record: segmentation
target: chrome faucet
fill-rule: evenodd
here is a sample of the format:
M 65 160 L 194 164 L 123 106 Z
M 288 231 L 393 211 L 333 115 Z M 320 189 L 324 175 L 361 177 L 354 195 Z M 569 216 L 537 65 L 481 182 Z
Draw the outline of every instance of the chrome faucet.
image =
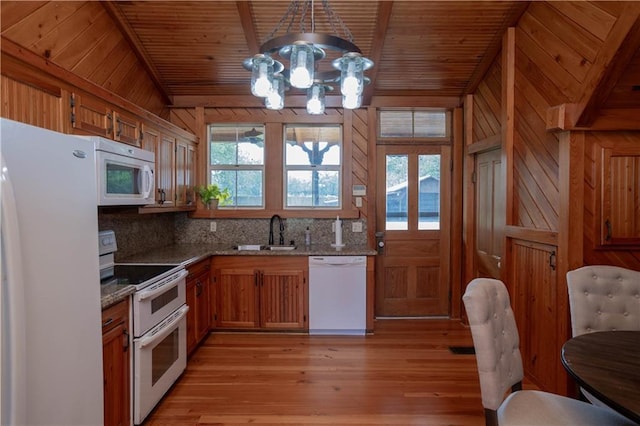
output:
M 279 223 L 279 245 L 284 245 L 284 228 L 285 230 L 283 219 L 278 215 L 276 214 L 271 217 L 270 222 L 270 227 L 268 244 L 273 246 L 274 242 L 273 225 L 275 219 L 277 218 Z

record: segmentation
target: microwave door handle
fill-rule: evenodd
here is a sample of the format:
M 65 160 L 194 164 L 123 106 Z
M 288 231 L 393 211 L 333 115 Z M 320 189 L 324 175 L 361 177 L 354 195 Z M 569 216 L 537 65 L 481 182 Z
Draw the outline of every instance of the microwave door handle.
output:
M 178 276 L 170 281 L 162 281 L 156 285 L 152 286 L 154 288 L 147 290 L 143 290 L 135 294 L 138 301 L 142 301 L 151 298 L 168 290 L 178 285 L 181 280 L 189 274 L 186 270 L 182 270 Z
M 189 310 L 189 306 L 185 305 L 178 310 L 179 314 L 163 327 L 159 333 L 152 336 L 145 337 L 140 340 L 140 347 L 141 349 L 154 344 L 159 341 L 163 340 L 167 336 L 174 331 L 174 325 L 176 324 L 184 318 Z
M 149 198 L 154 188 L 153 170 L 147 165 L 143 165 L 143 198 Z

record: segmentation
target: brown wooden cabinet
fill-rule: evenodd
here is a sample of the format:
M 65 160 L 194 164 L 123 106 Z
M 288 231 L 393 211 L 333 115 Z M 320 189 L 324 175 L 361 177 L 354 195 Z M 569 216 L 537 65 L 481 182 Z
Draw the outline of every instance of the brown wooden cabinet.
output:
M 151 126 L 143 125 L 142 148 L 155 153 L 156 197 L 156 204 L 163 207 L 188 206 L 195 206 L 195 202 L 193 188 L 195 184 L 196 172 L 196 145 L 193 141 L 174 135 L 169 132 L 159 130 Z
M 186 280 L 186 296 L 189 309 L 187 316 L 187 352 L 189 355 L 208 334 L 211 322 L 210 297 L 210 260 L 206 259 L 188 268 L 189 273 Z
M 600 242 L 601 246 L 640 246 L 640 147 L 632 145 L 621 144 L 615 146 L 602 148 L 600 155 L 600 204 L 599 208 Z
M 225 328 L 288 330 L 303 330 L 308 328 L 307 313 L 308 309 L 306 300 L 308 267 L 306 257 L 242 256 L 220 256 L 213 259 L 213 273 L 216 298 L 215 320 L 218 327 Z
M 136 146 L 141 146 L 140 136 L 141 123 L 136 117 L 123 111 L 115 110 L 112 106 L 98 98 L 76 92 L 71 94 L 71 125 L 74 133 L 85 134 L 91 134 L 100 136 Z
M 102 311 L 103 352 L 104 418 L 104 426 L 110 426 L 114 425 L 125 426 L 130 425 L 130 355 L 129 316 L 129 301 L 126 299 Z

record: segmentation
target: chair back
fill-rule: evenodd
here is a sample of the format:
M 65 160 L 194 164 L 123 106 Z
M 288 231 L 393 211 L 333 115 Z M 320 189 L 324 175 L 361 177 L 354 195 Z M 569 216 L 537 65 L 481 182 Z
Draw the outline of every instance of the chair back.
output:
M 523 377 L 523 368 L 521 354 L 519 348 L 519 336 L 507 289 L 500 280 L 485 278 L 476 278 L 470 282 L 466 289 L 463 300 L 469 321 L 475 349 L 480 382 L 482 402 L 485 409 L 497 410 L 504 399 L 506 392 L 514 385 L 522 381 Z
M 567 280 L 572 328 L 572 335 L 576 336 L 595 331 L 623 330 L 640 330 L 640 272 L 620 267 L 605 265 L 594 265 L 583 267 L 567 272 Z

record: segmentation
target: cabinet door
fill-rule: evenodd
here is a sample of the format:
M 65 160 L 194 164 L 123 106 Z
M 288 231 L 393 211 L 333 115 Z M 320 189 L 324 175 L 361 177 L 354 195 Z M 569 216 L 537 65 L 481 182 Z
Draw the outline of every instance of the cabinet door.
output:
M 605 246 L 628 245 L 640 245 L 640 148 L 625 149 L 621 148 L 607 148 L 602 150 L 601 201 L 601 245 Z
M 568 302 L 567 290 L 559 288 L 555 266 L 556 258 L 556 247 L 547 245 L 512 239 L 511 244 L 513 267 L 511 282 L 510 295 L 520 337 L 520 346 L 525 374 L 530 378 L 543 390 L 559 393 L 566 392 L 566 374 L 563 369 L 560 358 L 562 344 L 570 337 L 566 334 L 568 317 L 566 309 Z
M 196 293 L 196 333 L 197 341 L 199 342 L 207 336 L 209 332 L 211 312 L 210 307 L 210 282 L 209 269 L 203 272 L 195 279 Z
M 176 204 L 181 206 L 195 204 L 193 187 L 195 183 L 196 149 L 195 145 L 188 141 L 178 139 L 176 149 Z
M 108 309 L 103 312 L 103 356 L 104 426 L 110 426 L 114 425 L 125 426 L 130 425 L 130 398 L 129 367 L 129 344 L 128 323 L 128 302 L 125 301 Z
M 232 269 L 222 268 L 217 270 L 217 290 L 219 298 L 218 305 L 217 325 L 221 327 L 238 328 L 257 328 L 259 325 L 258 306 L 257 273 L 254 269 L 241 269 L 243 268 Z
M 95 98 L 85 95 L 74 93 L 71 97 L 72 112 L 71 121 L 74 133 L 83 134 L 92 134 L 112 139 L 114 134 L 112 109 L 105 103 Z
M 160 198 L 165 201 L 161 204 L 174 205 L 175 201 L 175 175 L 174 171 L 175 165 L 175 160 L 176 142 L 175 138 L 164 135 L 161 135 L 156 154 L 156 164 L 157 190 L 160 191 Z
M 158 150 L 160 143 L 160 134 L 158 130 L 143 124 L 142 127 L 142 131 L 141 148 L 148 151 L 153 152 L 155 156 L 156 166 L 157 168 L 158 160 Z M 157 188 L 160 188 L 157 170 L 156 169 L 155 178 L 155 199 L 157 205 L 161 200 L 160 193 Z
M 260 273 L 260 307 L 261 327 L 269 329 L 303 329 L 305 326 L 304 315 L 304 272 L 301 270 L 272 270 L 267 268 Z
M 140 129 L 141 125 L 139 120 L 132 116 L 121 112 L 114 111 L 113 115 L 114 125 L 114 140 L 136 146 L 141 146 L 140 133 Z
M 197 332 L 196 334 L 197 322 L 197 301 L 195 280 L 188 280 L 186 284 L 186 303 L 189 308 L 187 315 L 187 354 L 190 354 L 194 350 L 198 343 Z

